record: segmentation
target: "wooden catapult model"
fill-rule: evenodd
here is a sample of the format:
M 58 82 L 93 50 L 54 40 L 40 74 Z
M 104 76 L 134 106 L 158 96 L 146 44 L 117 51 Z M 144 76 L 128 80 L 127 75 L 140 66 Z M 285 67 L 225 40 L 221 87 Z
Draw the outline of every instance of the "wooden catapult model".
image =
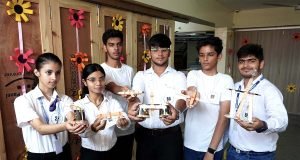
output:
M 254 78 L 257 74 L 257 72 L 255 69 L 252 74 L 252 76 L 249 80 L 245 88 L 245 91 L 232 89 L 228 89 L 230 90 L 242 93 L 241 101 L 240 102 L 237 106 L 237 110 L 235 115 L 229 114 L 224 115 L 225 117 L 235 119 L 240 119 L 249 123 L 253 123 L 252 119 L 253 117 L 253 100 L 254 96 L 260 96 L 259 94 L 250 92 Z
M 84 110 L 80 107 L 78 106 L 72 105 L 72 108 L 74 112 L 75 117 L 75 121 L 81 121 L 85 120 L 85 114 Z
M 104 120 L 112 121 L 115 120 L 116 121 L 120 118 L 125 118 L 122 114 L 122 112 L 109 112 L 105 114 L 100 114 L 96 117 Z
M 143 94 L 143 92 L 139 91 L 131 90 L 128 90 L 124 91 L 118 92 L 119 95 L 124 95 L 128 96 L 135 97 L 138 95 Z
M 152 116 L 151 111 L 158 110 L 159 110 L 159 117 L 163 117 L 169 115 L 170 113 L 168 107 L 168 105 L 166 104 L 154 104 L 154 97 L 153 93 L 150 94 L 151 102 L 150 104 L 143 104 L 139 105 L 139 108 L 138 117 L 144 118 L 148 118 Z M 167 101 L 168 103 L 171 99 L 171 97 L 167 97 Z

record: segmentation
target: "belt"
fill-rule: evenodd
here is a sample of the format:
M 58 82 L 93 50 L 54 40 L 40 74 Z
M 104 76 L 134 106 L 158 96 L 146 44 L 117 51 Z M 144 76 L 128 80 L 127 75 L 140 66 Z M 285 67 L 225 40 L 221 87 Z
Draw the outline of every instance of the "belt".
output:
M 151 129 L 146 128 L 137 123 L 136 124 L 136 128 L 137 132 L 138 132 L 149 135 L 154 136 L 159 136 L 169 134 L 180 132 L 181 132 L 180 126 L 178 125 L 171 127 L 167 128 Z
M 237 153 L 240 154 L 248 154 L 257 155 L 269 153 L 273 153 L 271 152 L 262 152 L 248 151 L 243 151 L 239 149 L 238 149 L 231 145 L 232 149 Z

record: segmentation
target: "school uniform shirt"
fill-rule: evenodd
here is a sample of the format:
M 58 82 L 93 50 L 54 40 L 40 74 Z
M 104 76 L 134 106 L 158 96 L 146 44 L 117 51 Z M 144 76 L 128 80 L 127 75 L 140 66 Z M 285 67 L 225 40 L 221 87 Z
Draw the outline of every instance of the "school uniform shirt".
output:
M 234 84 L 232 79 L 229 75 L 218 73 L 212 76 L 209 76 L 203 73 L 202 70 L 193 70 L 188 73 L 187 80 L 187 87 L 193 86 L 197 87 L 197 90 L 200 94 L 200 101 L 193 108 L 189 108 L 187 111 L 185 122 L 184 146 L 190 149 L 200 152 L 206 152 L 212 139 L 213 134 L 217 123 L 220 109 L 220 102 L 226 101 L 230 101 L 231 97 L 231 93 L 229 88 L 233 88 Z M 218 151 L 222 150 L 226 142 L 223 137 L 220 142 L 216 150 Z
M 63 123 L 67 113 L 72 111 L 69 106 L 73 103 L 71 98 L 65 95 L 59 95 L 55 89 L 50 101 L 50 103 L 46 98 L 41 91 L 37 85 L 34 89 L 27 93 L 16 98 L 14 102 L 14 106 L 16 115 L 17 125 L 18 127 L 22 128 L 23 137 L 26 147 L 29 152 L 36 153 L 47 153 L 56 151 L 55 144 L 55 135 L 53 134 L 46 135 L 42 135 L 30 125 L 30 121 L 38 118 L 45 123 L 52 124 Z M 68 139 L 68 134 L 66 130 L 62 132 L 56 133 L 58 139 L 63 147 L 67 143 Z M 50 106 L 55 100 L 58 96 L 58 101 L 56 104 L 56 109 L 52 112 L 48 111 Z M 46 122 L 48 118 L 49 122 Z
M 241 127 L 232 119 L 230 123 L 229 136 L 229 141 L 234 147 L 243 151 L 266 152 L 271 152 L 276 150 L 276 145 L 278 138 L 278 132 L 281 132 L 285 130 L 288 124 L 288 117 L 287 112 L 283 103 L 283 97 L 281 93 L 276 86 L 275 86 L 265 78 L 264 79 L 262 74 L 251 83 L 255 86 L 250 92 L 259 94 L 259 96 L 253 96 L 253 116 L 267 123 L 268 128 L 265 132 L 261 133 L 257 133 L 256 131 L 248 131 Z M 235 116 L 236 110 L 237 92 L 232 97 L 230 114 Z M 245 90 L 244 81 L 243 80 L 235 84 L 235 89 Z M 240 103 L 243 96 L 241 93 L 238 99 L 238 103 Z
M 181 98 L 178 96 L 181 92 L 181 91 L 186 89 L 186 78 L 184 74 L 168 66 L 163 73 L 159 76 L 155 73 L 152 67 L 144 71 L 139 71 L 135 76 L 133 80 L 133 90 L 139 91 L 143 91 L 144 93 L 138 97 L 143 104 L 167 104 L 167 97 L 170 97 L 172 99 L 169 101 L 175 108 L 176 101 Z M 180 118 L 170 125 L 166 126 L 159 117 L 159 110 L 151 110 L 150 113 L 150 118 L 147 118 L 143 121 L 138 123 L 142 126 L 149 129 L 166 128 L 172 127 L 177 125 L 183 122 L 184 118 L 182 113 L 178 116 Z
M 132 84 L 133 74 L 133 68 L 125 64 L 121 64 L 121 67 L 119 68 L 114 68 L 109 66 L 105 63 L 103 63 L 100 65 L 104 68 L 106 76 L 105 77 L 105 84 L 112 82 L 120 86 L 125 86 L 129 88 L 130 89 Z M 131 123 L 130 127 L 126 130 L 120 130 L 119 128 L 115 128 L 115 129 L 117 136 L 123 136 L 131 134 L 133 134 L 135 130 L 134 124 L 136 123 Z M 114 97 L 118 100 L 121 105 L 121 106 L 126 113 L 128 113 L 128 104 L 126 99 L 121 96 L 114 94 Z
M 107 151 L 111 149 L 115 144 L 117 139 L 116 134 L 114 130 L 116 125 L 112 125 L 112 124 L 113 123 L 108 120 L 107 119 L 105 129 L 95 132 L 91 130 L 91 126 L 94 122 L 99 114 L 106 114 L 110 112 L 122 112 L 122 116 L 123 116 L 129 121 L 128 125 L 123 129 L 127 129 L 130 125 L 130 121 L 127 115 L 123 110 L 120 104 L 117 100 L 112 97 L 112 93 L 108 91 L 104 91 L 103 94 L 104 99 L 103 99 L 102 103 L 98 106 L 97 106 L 89 100 L 88 95 L 87 95 L 82 99 L 78 100 L 73 104 L 80 107 L 84 110 L 85 114 L 85 118 L 88 122 L 90 126 L 86 129 L 84 133 L 80 135 L 82 139 L 82 147 L 92 150 L 97 151 Z

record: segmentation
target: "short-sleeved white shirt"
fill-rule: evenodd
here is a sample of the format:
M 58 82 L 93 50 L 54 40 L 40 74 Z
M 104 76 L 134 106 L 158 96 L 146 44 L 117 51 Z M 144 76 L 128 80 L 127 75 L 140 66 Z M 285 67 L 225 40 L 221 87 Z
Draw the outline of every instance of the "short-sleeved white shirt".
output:
M 266 122 L 269 129 L 262 133 L 258 133 L 255 131 L 248 131 L 241 127 L 232 119 L 230 123 L 229 134 L 229 142 L 236 148 L 244 151 L 265 152 L 272 152 L 276 150 L 276 145 L 278 138 L 278 132 L 281 132 L 285 130 L 288 124 L 288 117 L 287 112 L 283 103 L 283 97 L 281 93 L 278 88 L 265 78 L 262 79 L 263 75 L 261 75 L 252 82 L 252 86 L 254 85 L 259 81 L 260 81 L 251 91 L 252 93 L 256 93 L 261 96 L 253 96 L 253 117 L 257 117 L 257 118 Z M 235 115 L 236 111 L 236 107 L 237 93 L 232 94 L 231 107 L 230 114 Z M 244 81 L 243 80 L 235 84 L 235 89 L 245 90 Z M 237 102 L 240 103 L 242 95 L 241 93 Z
M 175 108 L 175 103 L 179 98 L 177 95 L 181 93 L 181 91 L 186 89 L 186 78 L 184 74 L 168 66 L 165 71 L 159 76 L 155 73 L 152 67 L 144 71 L 139 71 L 135 76 L 133 80 L 133 90 L 142 91 L 145 93 L 140 96 L 138 96 L 141 102 L 141 103 L 148 104 L 154 103 L 155 104 L 165 104 L 167 96 L 172 98 L 170 102 Z M 172 124 L 167 127 L 159 117 L 158 109 L 154 111 L 150 111 L 152 116 L 139 123 L 141 125 L 146 128 L 154 129 L 159 128 L 168 128 L 182 123 L 184 119 L 183 114 L 180 115 L 179 119 Z
M 42 135 L 29 124 L 29 121 L 39 118 L 47 124 L 45 116 L 49 118 L 49 124 L 53 124 L 60 123 L 64 122 L 65 117 L 67 113 L 71 111 L 69 106 L 73 103 L 71 98 L 65 95 L 60 95 L 54 90 L 53 94 L 51 98 L 50 102 L 46 99 L 41 91 L 38 86 L 29 92 L 16 98 L 14 102 L 14 106 L 15 110 L 17 123 L 18 127 L 22 128 L 23 138 L 28 151 L 34 153 L 47 153 L 56 151 L 55 144 L 55 138 L 54 134 L 48 135 Z M 68 140 L 67 130 L 62 132 L 56 133 L 57 136 L 62 145 L 65 145 Z M 59 100 L 56 104 L 56 108 L 52 113 L 48 109 L 58 95 Z M 44 112 L 42 108 L 42 107 L 44 107 Z
M 122 115 L 130 122 L 127 115 L 123 110 L 120 105 L 120 104 L 117 100 L 112 97 L 112 93 L 107 91 L 104 91 L 104 98 L 102 102 L 99 106 L 95 106 L 95 104 L 90 101 L 87 94 L 83 99 L 78 100 L 74 103 L 75 105 L 80 107 L 84 110 L 85 114 L 85 119 L 89 122 L 89 126 L 84 133 L 80 135 L 82 138 L 82 147 L 96 151 L 106 151 L 112 148 L 115 144 L 117 139 L 116 134 L 114 130 L 115 129 L 115 125 L 112 126 L 99 131 L 96 134 L 95 132 L 91 130 L 91 126 L 94 122 L 99 114 L 106 114 L 110 112 L 122 112 Z M 109 125 L 110 121 L 106 121 L 106 125 Z
M 220 107 L 220 102 L 225 101 L 230 101 L 231 97 L 231 93 L 229 89 L 233 87 L 234 84 L 232 78 L 228 75 L 223 74 L 219 73 L 213 76 L 209 76 L 203 73 L 202 70 L 193 70 L 188 73 L 187 80 L 187 86 L 196 86 L 198 91 L 200 94 L 200 101 L 197 105 L 192 108 L 187 110 L 187 113 L 185 121 L 184 144 L 185 147 L 201 152 L 206 152 L 208 148 L 212 138 L 218 119 Z M 216 151 L 222 150 L 225 143 L 222 138 Z
M 131 88 L 133 76 L 133 68 L 125 64 L 121 64 L 121 67 L 119 68 L 114 68 L 109 66 L 105 63 L 103 63 L 100 65 L 104 68 L 106 76 L 105 77 L 106 84 L 113 82 L 118 85 L 121 86 L 126 86 L 129 88 Z M 135 128 L 133 122 L 130 127 L 126 130 L 121 130 L 118 128 L 115 129 L 116 131 L 117 136 L 121 136 L 128 135 L 134 133 Z M 121 106 L 126 113 L 128 112 L 128 104 L 126 99 L 121 96 L 114 94 L 115 98 L 118 100 L 121 105 Z

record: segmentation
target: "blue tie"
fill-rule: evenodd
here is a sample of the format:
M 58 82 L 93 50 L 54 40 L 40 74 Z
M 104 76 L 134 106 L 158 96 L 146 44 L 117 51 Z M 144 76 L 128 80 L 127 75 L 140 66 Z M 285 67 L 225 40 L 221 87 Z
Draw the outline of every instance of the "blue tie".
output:
M 56 104 L 59 100 L 59 99 L 58 95 L 50 106 L 49 109 L 50 112 L 53 112 L 56 108 Z

